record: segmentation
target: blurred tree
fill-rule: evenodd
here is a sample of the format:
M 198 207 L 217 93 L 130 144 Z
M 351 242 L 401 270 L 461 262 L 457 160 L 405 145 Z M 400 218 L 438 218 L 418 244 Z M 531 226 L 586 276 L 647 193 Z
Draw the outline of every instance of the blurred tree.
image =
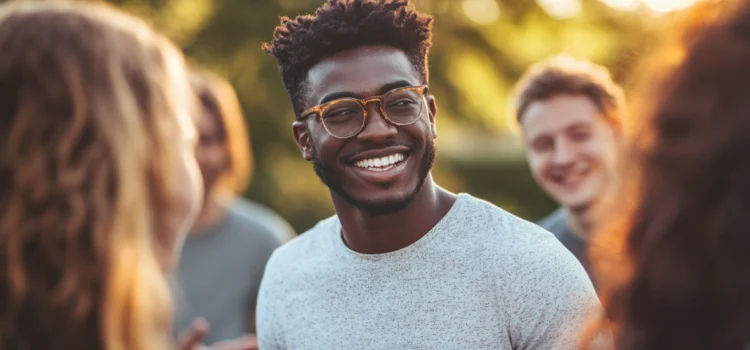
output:
M 435 16 L 433 49 L 430 57 L 431 89 L 437 98 L 439 110 L 439 137 L 437 143 L 440 153 L 434 173 L 439 184 L 451 190 L 468 192 L 491 201 L 523 217 L 537 219 L 554 208 L 554 203 L 537 188 L 527 169 L 518 138 L 513 132 L 513 122 L 507 117 L 508 95 L 516 80 L 530 64 L 562 51 L 611 67 L 616 80 L 624 81 L 648 40 L 647 31 L 649 17 L 643 9 L 626 12 L 615 10 L 595 0 L 568 1 L 569 8 L 550 8 L 551 1 L 483 0 L 413 0 L 417 8 Z M 273 60 L 260 51 L 261 43 L 270 39 L 279 17 L 313 12 L 324 0 L 108 0 L 126 10 L 144 17 L 183 47 L 189 58 L 228 78 L 237 90 L 249 124 L 256 168 L 252 185 L 246 196 L 278 210 L 301 233 L 323 217 L 333 214 L 327 189 L 319 182 L 310 165 L 303 161 L 291 138 L 292 109 Z

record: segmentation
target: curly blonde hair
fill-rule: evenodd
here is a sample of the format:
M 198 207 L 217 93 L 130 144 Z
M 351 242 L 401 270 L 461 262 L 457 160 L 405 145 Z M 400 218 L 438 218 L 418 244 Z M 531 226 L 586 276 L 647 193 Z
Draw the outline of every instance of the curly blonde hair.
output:
M 164 38 L 154 33 L 145 23 L 104 5 L 55 2 L 25 2 L 0 5 L 0 184 L 0 323 L 0 349 L 105 349 L 109 350 L 160 349 L 170 348 L 171 303 L 161 255 L 165 249 L 157 232 L 165 232 L 165 219 L 175 202 L 175 133 L 179 132 L 175 115 L 179 97 L 178 80 L 184 78 L 182 55 Z

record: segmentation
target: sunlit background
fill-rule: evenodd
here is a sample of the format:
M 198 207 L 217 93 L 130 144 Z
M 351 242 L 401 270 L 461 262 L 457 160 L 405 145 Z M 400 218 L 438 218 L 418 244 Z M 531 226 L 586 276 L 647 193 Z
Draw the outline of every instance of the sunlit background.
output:
M 625 83 L 639 57 L 670 12 L 690 6 L 693 0 L 437 0 L 412 0 L 417 8 L 434 16 L 434 44 L 430 58 L 431 89 L 438 101 L 438 159 L 434 173 L 438 183 L 452 191 L 473 193 L 527 219 L 536 220 L 556 207 L 533 182 L 524 159 L 520 141 L 507 114 L 509 92 L 518 78 L 529 65 L 556 53 L 564 52 L 608 66 L 617 81 Z M 291 138 L 292 109 L 273 60 L 261 52 L 260 44 L 270 38 L 279 16 L 313 12 L 324 0 L 109 0 L 114 4 L 146 18 L 180 45 L 191 59 L 228 78 L 237 90 L 250 126 L 256 166 L 252 187 L 246 195 L 277 210 L 301 232 L 333 212 L 327 190 L 317 179 L 310 165 L 302 160 Z

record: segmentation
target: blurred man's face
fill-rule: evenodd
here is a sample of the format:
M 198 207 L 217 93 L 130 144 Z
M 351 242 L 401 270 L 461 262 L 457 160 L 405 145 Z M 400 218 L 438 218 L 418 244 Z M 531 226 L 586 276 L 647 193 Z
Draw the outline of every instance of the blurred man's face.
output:
M 204 180 L 206 195 L 208 195 L 214 188 L 222 174 L 230 168 L 230 161 L 226 137 L 221 125 L 218 117 L 206 110 L 203 114 L 197 121 L 196 125 L 199 135 L 199 142 L 195 152 L 195 156 Z
M 572 209 L 585 208 L 598 198 L 608 184 L 614 165 L 618 134 L 614 127 L 608 122 L 594 103 L 588 97 L 576 95 L 559 95 L 549 99 L 532 102 L 521 119 L 521 123 L 528 159 L 533 176 L 545 191 L 563 206 Z

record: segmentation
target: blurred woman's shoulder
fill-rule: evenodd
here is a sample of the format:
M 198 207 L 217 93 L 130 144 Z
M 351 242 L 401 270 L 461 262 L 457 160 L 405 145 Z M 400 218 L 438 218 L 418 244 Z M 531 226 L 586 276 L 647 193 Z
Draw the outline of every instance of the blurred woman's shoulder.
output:
M 237 197 L 230 205 L 228 214 L 232 219 L 251 223 L 260 226 L 283 242 L 287 242 L 298 235 L 290 224 L 276 212 L 262 204 L 243 198 Z

